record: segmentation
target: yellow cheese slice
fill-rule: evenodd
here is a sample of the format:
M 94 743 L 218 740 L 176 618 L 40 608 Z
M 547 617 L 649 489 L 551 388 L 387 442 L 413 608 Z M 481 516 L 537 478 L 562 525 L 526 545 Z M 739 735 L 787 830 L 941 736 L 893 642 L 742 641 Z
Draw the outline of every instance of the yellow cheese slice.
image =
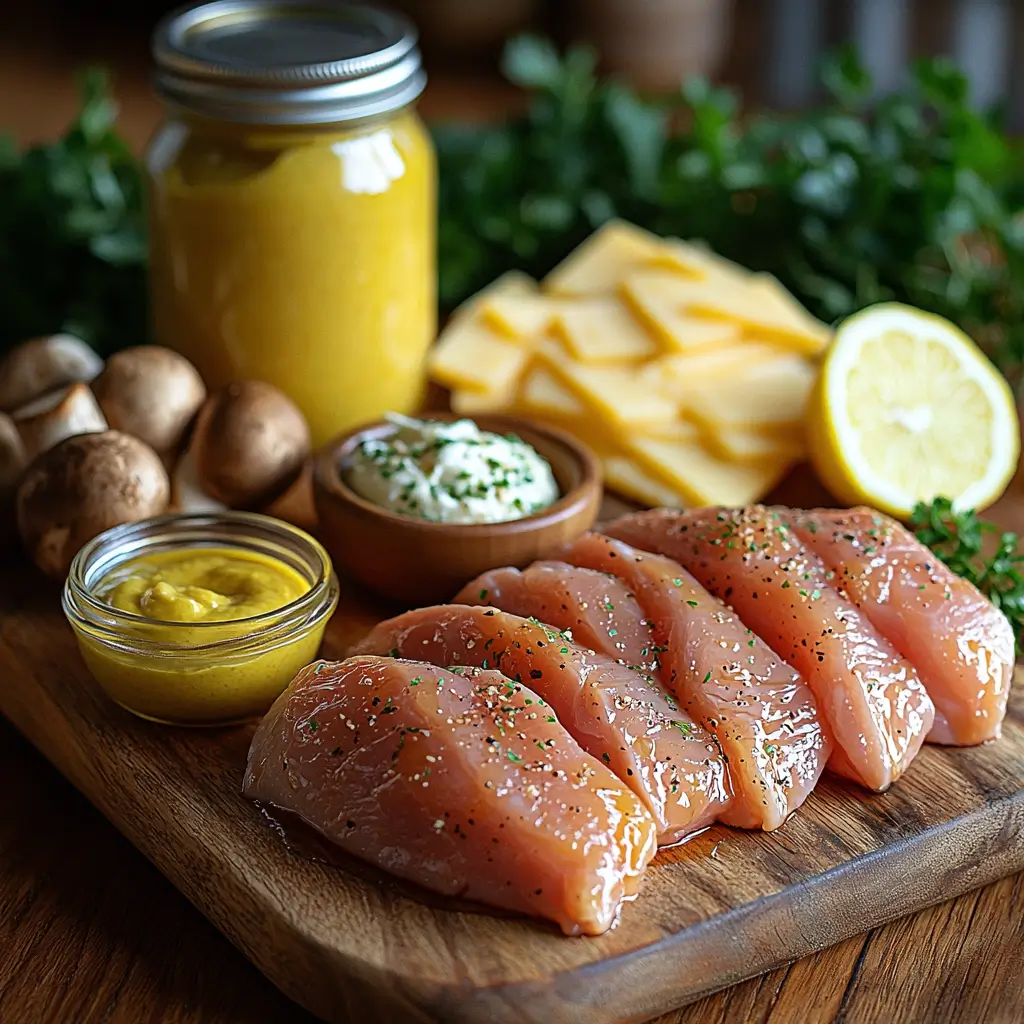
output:
M 777 343 L 810 354 L 819 354 L 827 344 L 831 336 L 829 329 L 788 304 L 771 285 L 761 279 L 749 282 L 745 287 L 736 287 L 716 279 L 696 281 L 679 277 L 676 286 L 679 302 L 689 311 L 734 322 L 753 334 L 765 332 Z
M 765 303 L 766 307 L 772 310 L 773 317 L 790 322 L 797 334 L 790 334 L 784 329 L 782 342 L 814 356 L 821 355 L 831 342 L 834 333 L 830 327 L 812 316 L 774 276 L 766 273 L 752 274 L 749 288 L 751 293 Z M 772 327 L 766 326 L 765 331 L 771 331 Z
M 563 303 L 555 319 L 554 329 L 574 357 L 581 362 L 591 364 L 604 364 L 641 361 L 655 355 L 659 348 L 650 335 L 624 303 L 615 298 L 592 298 Z
M 627 444 L 627 449 L 636 459 L 642 469 L 678 493 L 684 500 L 695 505 L 745 506 L 761 499 L 782 479 L 792 462 L 788 459 L 762 459 L 754 463 L 737 463 L 721 459 L 701 443 L 671 442 L 645 438 L 633 438 Z
M 532 277 L 518 270 L 512 270 L 504 273 L 480 291 L 469 297 L 452 312 L 449 323 L 455 319 L 477 311 L 487 300 L 500 296 L 524 296 L 537 294 L 538 284 Z
M 541 286 L 544 291 L 554 295 L 567 296 L 592 296 L 613 294 L 617 286 L 628 271 L 658 258 L 662 250 L 663 242 L 661 238 L 625 221 L 611 219 L 595 232 L 543 279 Z
M 545 365 L 539 364 L 528 370 L 520 386 L 517 407 L 523 411 L 541 416 L 570 419 L 583 417 L 587 411 L 585 406 Z
M 703 436 L 702 429 L 699 425 L 686 419 L 677 418 L 672 420 L 636 424 L 630 427 L 630 435 L 639 436 L 664 440 L 687 441 L 695 441 Z
M 752 274 L 747 268 L 716 253 L 705 245 L 684 241 L 678 238 L 665 238 L 657 259 L 650 261 L 655 265 L 669 267 L 687 276 L 702 279 L 716 277 L 738 283 L 744 283 Z
M 702 389 L 710 382 L 747 373 L 755 366 L 787 355 L 784 349 L 764 343 L 741 343 L 719 347 L 713 346 L 686 353 L 670 354 L 649 362 L 642 368 L 644 377 L 651 387 L 685 402 L 687 396 Z
M 530 347 L 504 339 L 474 315 L 460 317 L 449 322 L 428 357 L 428 370 L 434 380 L 454 390 L 463 389 L 503 393 L 504 389 L 514 387 L 530 357 Z
M 725 424 L 750 426 L 796 424 L 803 421 L 809 395 L 817 375 L 817 370 L 808 360 L 796 355 L 788 355 L 749 367 L 746 372 L 733 374 L 705 382 L 699 389 L 687 394 L 683 402 L 687 415 L 710 431 Z
M 678 413 L 678 403 L 653 391 L 645 384 L 637 370 L 629 367 L 609 366 L 593 366 L 562 361 L 548 363 L 562 382 L 580 399 L 612 424 L 627 425 L 650 423 L 675 419 Z
M 512 339 L 530 339 L 545 332 L 558 311 L 558 302 L 549 297 L 536 294 L 522 294 L 515 292 L 500 292 L 484 299 L 478 307 L 481 317 L 486 323 Z
M 728 345 L 739 340 L 742 333 L 741 326 L 720 317 L 700 315 L 687 308 L 683 301 L 690 287 L 703 287 L 664 270 L 643 270 L 627 275 L 622 286 L 623 296 L 643 323 L 659 337 L 670 350 L 686 352 L 708 346 Z
M 545 365 L 556 368 L 577 364 L 561 338 L 552 332 L 539 338 L 534 349 L 535 365 Z
M 807 446 L 804 432 L 802 427 L 779 431 L 763 428 L 749 428 L 741 426 L 722 426 L 706 432 L 703 436 L 708 447 L 717 455 L 734 462 L 750 462 L 765 459 L 776 461 L 803 461 L 807 456 Z
M 660 481 L 648 474 L 632 460 L 622 455 L 612 455 L 603 457 L 602 464 L 606 487 L 625 497 L 647 506 L 655 507 L 682 508 L 684 503 L 681 495 Z
M 514 388 L 506 391 L 480 391 L 469 389 L 461 388 L 450 392 L 449 403 L 452 411 L 461 416 L 472 416 L 484 413 L 493 413 L 507 411 L 512 401 Z

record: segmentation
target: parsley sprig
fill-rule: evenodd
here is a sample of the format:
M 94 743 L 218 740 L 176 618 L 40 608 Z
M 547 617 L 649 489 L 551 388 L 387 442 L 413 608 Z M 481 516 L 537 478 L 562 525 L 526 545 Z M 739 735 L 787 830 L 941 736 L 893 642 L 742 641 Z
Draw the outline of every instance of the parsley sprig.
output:
M 103 353 L 147 340 L 148 308 L 145 267 L 146 249 L 142 172 L 138 162 L 115 128 L 116 107 L 110 95 L 107 77 L 101 70 L 91 70 L 80 81 L 81 110 L 60 140 L 19 152 L 12 139 L 0 135 L 0 351 L 33 336 L 61 331 L 73 332 Z
M 979 518 L 974 510 L 955 511 L 949 498 L 940 497 L 929 503 L 919 503 L 913 511 L 910 523 L 918 539 L 928 546 L 958 575 L 972 582 L 1007 616 L 1016 636 L 1018 653 L 1024 650 L 1024 575 L 1019 567 L 1024 563 L 1024 555 L 1018 551 L 1018 535 L 1012 532 L 1002 531 L 994 524 Z M 998 534 L 994 552 L 987 556 L 985 537 Z

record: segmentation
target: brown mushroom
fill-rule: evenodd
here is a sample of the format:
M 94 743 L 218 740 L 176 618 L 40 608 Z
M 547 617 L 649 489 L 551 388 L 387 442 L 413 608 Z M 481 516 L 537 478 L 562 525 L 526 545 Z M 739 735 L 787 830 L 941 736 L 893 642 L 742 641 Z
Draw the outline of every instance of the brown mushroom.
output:
M 75 383 L 92 381 L 103 370 L 103 361 L 86 343 L 71 335 L 57 334 L 36 338 L 25 342 L 15 348 L 0 361 L 0 411 L 11 412 L 46 394 Z
M 299 476 L 310 450 L 310 432 L 304 417 L 295 404 L 277 388 L 259 381 L 245 381 L 232 384 L 207 399 L 198 417 L 191 448 L 195 458 L 199 486 L 207 495 L 232 507 L 259 507 L 270 503 L 286 491 Z
M 4 547 L 8 540 L 15 534 L 14 498 L 20 476 L 28 460 L 17 428 L 9 416 L 0 412 L 0 548 Z
M 77 383 L 41 397 L 16 411 L 12 417 L 20 434 L 28 459 L 32 460 L 65 439 L 77 435 L 104 431 L 108 426 L 92 392 L 85 383 Z
M 23 543 L 38 567 L 54 580 L 63 580 L 77 551 L 88 541 L 108 528 L 163 513 L 169 501 L 169 480 L 159 456 L 143 442 L 117 431 L 71 436 L 35 460 L 25 472 L 17 491 L 16 506 L 18 527 Z
M 110 427 L 143 440 L 161 455 L 180 450 L 188 430 L 206 396 L 206 388 L 198 372 L 188 360 L 169 349 L 157 346 L 140 346 L 120 351 L 109 358 L 103 371 L 91 386 Z

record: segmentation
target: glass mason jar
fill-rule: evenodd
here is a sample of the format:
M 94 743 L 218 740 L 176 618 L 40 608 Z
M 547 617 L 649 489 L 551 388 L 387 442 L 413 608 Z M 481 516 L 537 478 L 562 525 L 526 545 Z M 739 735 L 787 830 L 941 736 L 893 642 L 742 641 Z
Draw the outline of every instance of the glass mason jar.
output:
M 151 286 L 155 339 L 191 359 L 211 389 L 239 379 L 260 379 L 279 387 L 299 405 L 309 422 L 315 444 L 388 411 L 415 412 L 425 393 L 425 354 L 436 333 L 436 168 L 431 139 L 412 106 L 425 85 L 413 25 L 395 14 L 352 4 L 250 0 L 219 0 L 165 18 L 155 34 L 156 88 L 166 102 L 166 118 L 147 151 L 151 237 Z

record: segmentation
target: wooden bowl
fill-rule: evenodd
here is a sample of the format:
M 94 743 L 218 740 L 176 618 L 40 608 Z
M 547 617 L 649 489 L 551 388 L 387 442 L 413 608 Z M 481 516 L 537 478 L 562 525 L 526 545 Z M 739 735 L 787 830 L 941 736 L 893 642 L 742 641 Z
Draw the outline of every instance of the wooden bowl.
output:
M 596 520 L 602 497 L 601 467 L 593 451 L 563 431 L 512 416 L 482 415 L 472 418 L 481 429 L 501 434 L 514 432 L 549 462 L 562 496 L 555 504 L 527 518 L 491 524 L 448 524 L 426 521 L 392 512 L 363 499 L 346 484 L 343 476 L 356 448 L 364 439 L 386 436 L 396 429 L 385 421 L 342 435 L 319 453 L 314 464 L 314 494 L 322 542 L 331 555 L 336 569 L 390 600 L 411 606 L 450 601 L 462 586 L 481 572 L 504 565 L 520 567 L 548 556 L 589 529 Z M 462 418 L 450 413 L 428 413 L 423 417 L 449 422 Z

